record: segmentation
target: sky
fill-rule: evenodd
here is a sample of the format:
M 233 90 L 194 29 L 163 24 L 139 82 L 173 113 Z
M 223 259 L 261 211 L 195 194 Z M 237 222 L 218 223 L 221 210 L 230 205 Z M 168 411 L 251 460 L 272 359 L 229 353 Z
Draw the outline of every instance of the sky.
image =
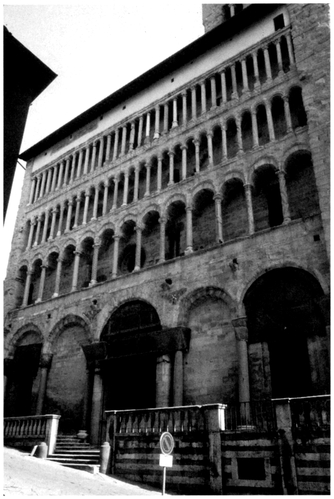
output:
M 8 2 L 3 6 L 3 23 L 20 42 L 59 76 L 36 98 L 30 107 L 21 148 L 21 153 L 72 119 L 146 71 L 204 34 L 201 2 L 197 0 L 173 0 L 166 2 L 148 0 L 138 1 L 127 0 L 123 2 L 110 1 L 106 2 L 79 2 L 62 5 L 50 3 L 27 5 L 22 1 L 18 3 Z M 23 181 L 24 171 L 21 166 L 17 166 L 11 197 L 4 226 L 1 252 L 3 264 L 1 271 L 4 279 Z

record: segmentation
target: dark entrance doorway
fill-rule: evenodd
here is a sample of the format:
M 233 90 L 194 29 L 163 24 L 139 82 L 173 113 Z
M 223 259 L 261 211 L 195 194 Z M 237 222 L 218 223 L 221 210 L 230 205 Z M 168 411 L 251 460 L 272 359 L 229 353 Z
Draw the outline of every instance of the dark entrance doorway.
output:
M 244 301 L 247 317 L 250 344 L 268 344 L 271 381 L 271 397 L 296 397 L 312 395 L 316 393 L 316 388 L 312 383 L 312 378 L 321 363 L 322 350 L 321 341 L 315 343 L 314 338 L 325 337 L 325 329 L 318 301 L 323 294 L 321 287 L 312 275 L 300 269 L 292 268 L 282 268 L 273 270 L 260 277 L 250 288 L 246 294 Z M 317 366 L 314 359 L 318 357 Z

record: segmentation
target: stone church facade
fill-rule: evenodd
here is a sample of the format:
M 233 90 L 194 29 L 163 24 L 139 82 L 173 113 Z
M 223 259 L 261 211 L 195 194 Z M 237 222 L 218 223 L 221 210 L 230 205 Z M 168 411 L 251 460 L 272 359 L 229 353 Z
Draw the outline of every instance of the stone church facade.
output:
M 203 5 L 204 35 L 21 154 L 27 165 L 5 284 L 5 417 L 35 414 L 61 414 L 59 432 L 70 433 L 86 430 L 92 443 L 100 442 L 106 411 L 223 403 L 231 406 L 287 397 L 306 397 L 329 394 L 329 47 L 328 4 L 238 5 Z

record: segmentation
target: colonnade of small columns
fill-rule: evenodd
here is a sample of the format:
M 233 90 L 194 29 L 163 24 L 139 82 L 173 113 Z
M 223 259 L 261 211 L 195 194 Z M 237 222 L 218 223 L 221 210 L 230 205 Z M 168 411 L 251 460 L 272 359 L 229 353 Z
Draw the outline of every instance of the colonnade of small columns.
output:
M 244 94 L 249 93 L 266 82 L 271 82 L 275 76 L 277 66 L 277 75 L 282 75 L 287 68 L 291 68 L 294 64 L 294 60 L 291 36 L 289 31 L 285 29 L 276 34 L 262 47 L 253 49 L 244 54 L 241 60 L 226 64 L 215 73 L 207 77 L 201 82 L 194 83 L 191 87 L 182 91 L 164 103 L 159 103 L 153 108 L 131 121 L 127 122 L 99 138 L 48 168 L 33 176 L 29 200 L 29 205 L 34 203 L 48 194 L 59 190 L 92 171 L 101 169 L 104 165 L 133 152 L 133 150 L 156 139 L 181 125 L 185 125 L 205 113 L 220 106 L 224 108 L 229 101 L 237 101 Z M 286 46 L 286 57 L 282 56 L 283 45 Z M 263 69 L 260 63 L 263 58 Z M 285 64 L 285 58 L 289 61 Z
M 283 95 L 274 95 L 271 100 L 260 99 L 249 109 L 242 110 L 237 117 L 230 116 L 225 118 L 194 137 L 184 138 L 185 142 L 139 163 L 135 166 L 131 165 L 125 171 L 116 173 L 105 181 L 89 187 L 59 204 L 34 217 L 30 220 L 29 235 L 26 249 L 51 241 L 58 236 L 107 214 L 112 196 L 112 204 L 109 211 L 113 212 L 118 208 L 139 201 L 139 176 L 141 171 L 146 171 L 144 199 L 155 193 L 159 193 L 162 189 L 201 172 L 202 168 L 201 161 L 202 154 L 207 154 L 208 160 L 208 167 L 212 168 L 217 162 L 222 164 L 238 154 L 260 147 L 259 126 L 268 131 L 268 142 L 274 141 L 279 133 L 274 131 L 280 119 L 284 123 L 280 135 L 291 132 L 293 128 L 305 124 L 296 119 L 297 112 L 293 108 L 299 98 L 301 108 L 304 113 L 300 87 L 292 87 Z M 175 157 L 178 152 L 181 157 L 179 163 L 181 174 L 178 180 L 174 179 L 175 165 Z M 230 129 L 235 126 L 236 131 L 233 143 L 229 143 L 227 135 Z M 156 189 L 151 188 L 153 165 L 156 178 Z M 168 169 L 168 183 L 163 185 L 163 170 Z M 278 105 L 281 109 L 281 116 L 276 118 L 273 108 Z M 129 200 L 130 178 L 133 186 L 133 199 Z M 264 108 L 267 121 L 263 123 L 259 118 L 260 113 L 264 114 Z M 92 202 L 92 217 L 88 219 L 89 208 Z M 122 199 L 120 199 L 120 183 L 122 183 Z M 162 163 L 164 158 L 168 158 L 168 165 Z M 192 172 L 189 168 L 189 161 L 194 167 Z M 64 217 L 66 213 L 66 222 L 64 227 Z M 112 183 L 114 192 L 110 192 Z

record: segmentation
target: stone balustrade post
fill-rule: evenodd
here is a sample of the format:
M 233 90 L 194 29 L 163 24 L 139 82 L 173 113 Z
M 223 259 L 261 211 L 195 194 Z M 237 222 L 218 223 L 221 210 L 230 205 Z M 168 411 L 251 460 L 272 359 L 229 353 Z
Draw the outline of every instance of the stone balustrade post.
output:
M 209 461 L 208 465 L 210 470 L 208 481 L 208 485 L 210 489 L 210 494 L 222 495 L 223 491 L 223 481 L 222 472 L 223 468 L 222 463 L 221 438 L 221 432 L 225 430 L 225 413 L 226 405 L 222 404 L 207 404 L 202 406 L 202 410 L 204 414 L 205 426 L 208 436 L 208 455 Z

